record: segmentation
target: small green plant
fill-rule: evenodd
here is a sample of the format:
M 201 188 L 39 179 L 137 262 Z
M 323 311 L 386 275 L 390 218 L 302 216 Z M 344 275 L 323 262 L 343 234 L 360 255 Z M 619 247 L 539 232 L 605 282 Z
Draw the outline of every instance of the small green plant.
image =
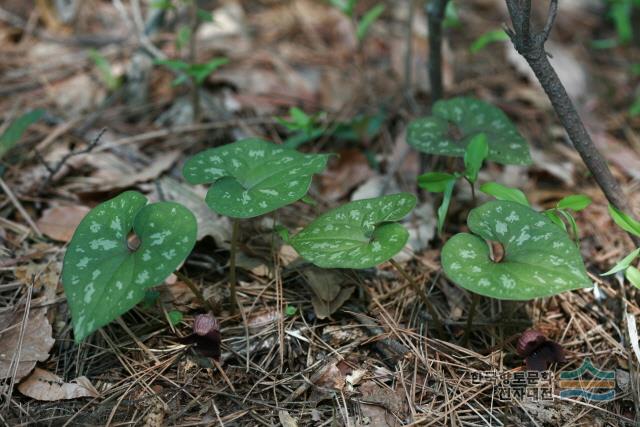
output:
M 121 84 L 121 78 L 113 74 L 111 66 L 109 62 L 101 53 L 94 49 L 93 49 L 88 52 L 90 58 L 91 58 L 99 72 L 101 78 L 107 89 L 112 92 L 119 88 Z
M 183 170 L 184 177 L 190 184 L 213 184 L 208 191 L 205 200 L 208 206 L 215 212 L 233 218 L 233 225 L 230 260 L 230 284 L 232 308 L 237 305 L 236 294 L 235 257 L 239 224 L 238 219 L 251 218 L 268 213 L 299 200 L 305 196 L 310 186 L 313 175 L 319 173 L 325 169 L 329 154 L 304 154 L 294 150 L 280 147 L 272 143 L 258 139 L 246 139 L 233 143 L 200 152 L 185 163 Z
M 392 257 L 403 249 L 409 238 L 409 233 L 402 225 L 397 223 L 412 211 L 418 201 L 414 195 L 407 193 L 399 193 L 380 197 L 350 202 L 321 215 L 292 237 L 282 233 L 283 236 L 303 258 L 322 268 L 340 268 L 363 269 L 373 267 L 388 261 L 409 281 L 429 311 L 434 321 L 438 326 L 438 330 L 442 330 L 438 314 L 422 288 Z
M 62 281 L 72 317 L 75 341 L 79 342 L 91 333 L 125 313 L 144 299 L 146 290 L 161 283 L 181 264 L 195 246 L 197 225 L 194 215 L 182 205 L 172 202 L 161 202 L 150 204 L 145 196 L 135 191 L 127 191 L 114 198 L 99 205 L 90 211 L 77 227 L 64 257 L 62 276 Z
M 512 300 L 526 300 L 554 295 L 565 291 L 592 286 L 578 249 L 565 232 L 549 220 L 547 216 L 519 203 L 508 201 L 492 201 L 472 210 L 469 214 L 467 224 L 472 234 L 460 233 L 448 240 L 442 251 L 442 265 L 447 276 L 458 285 L 477 294 L 499 299 Z M 503 255 L 493 251 L 494 246 L 487 243 L 496 242 L 503 251 Z
M 479 171 L 484 161 L 488 155 L 488 147 L 486 135 L 481 133 L 474 136 L 465 149 L 464 162 L 465 170 L 461 173 L 457 172 L 453 173 L 433 172 L 427 173 L 418 177 L 418 182 L 419 186 L 431 192 L 443 192 L 443 200 L 441 205 L 438 210 L 438 231 L 441 232 L 444 224 L 455 184 L 459 179 L 463 178 L 468 182 L 471 187 L 473 197 L 475 202 L 475 184 L 477 180 Z
M 291 107 L 289 110 L 289 118 L 279 117 L 276 120 L 289 131 L 293 133 L 284 142 L 284 147 L 294 149 L 304 143 L 320 137 L 324 134 L 326 130 L 323 124 L 319 122 L 319 118 L 326 114 L 320 113 L 309 115 L 297 107 Z
M 22 115 L 13 121 L 0 136 L 0 159 L 11 149 L 15 146 L 29 126 L 36 122 L 44 115 L 45 111 L 42 109 L 35 109 Z
M 428 154 L 432 154 L 457 157 L 463 157 L 466 152 L 466 147 L 477 134 L 485 134 L 489 147 L 488 160 L 504 164 L 529 165 L 531 161 L 528 146 L 525 139 L 504 113 L 498 108 L 478 99 L 466 97 L 459 97 L 448 100 L 443 100 L 435 102 L 431 116 L 414 120 L 409 125 L 407 132 L 407 142 L 417 150 Z
M 182 60 L 156 60 L 155 64 L 165 66 L 179 74 L 171 83 L 175 86 L 180 85 L 188 82 L 190 78 L 199 86 L 202 86 L 207 77 L 213 73 L 216 70 L 230 61 L 226 58 L 214 58 L 205 63 L 191 64 Z
M 611 275 L 623 271 L 628 281 L 636 287 L 640 288 L 640 270 L 632 264 L 640 254 L 640 248 L 637 248 L 615 265 L 612 269 L 602 275 Z M 628 215 L 611 205 L 609 205 L 609 212 L 612 218 L 617 225 L 624 230 L 636 236 L 640 237 L 640 223 Z
M 345 204 L 320 216 L 298 233 L 289 239 L 289 242 L 303 258 L 322 268 L 351 268 L 362 269 L 372 267 L 387 261 L 398 253 L 406 244 L 409 234 L 405 228 L 396 222 L 402 219 L 415 207 L 416 197 L 406 192 L 372 199 L 359 200 Z
M 498 29 L 494 30 L 491 30 L 483 34 L 474 41 L 470 47 L 470 52 L 475 54 L 485 48 L 489 45 L 494 43 L 508 41 L 509 37 L 506 32 L 502 29 Z
M 382 4 L 377 4 L 364 13 L 361 18 L 357 19 L 355 15 L 355 9 L 358 0 L 329 0 L 332 5 L 338 9 L 345 15 L 354 21 L 356 29 L 356 34 L 357 38 L 360 43 L 365 39 L 371 26 L 380 16 L 384 11 L 386 7 Z

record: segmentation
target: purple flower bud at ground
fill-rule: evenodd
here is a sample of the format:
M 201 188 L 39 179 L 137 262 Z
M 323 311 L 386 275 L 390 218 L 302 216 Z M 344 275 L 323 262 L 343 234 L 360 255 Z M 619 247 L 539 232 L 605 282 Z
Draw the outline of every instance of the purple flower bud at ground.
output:
M 553 363 L 561 363 L 565 362 L 563 347 L 553 341 L 548 339 L 542 332 L 535 330 L 527 330 L 522 334 L 517 343 L 516 347 L 516 351 L 518 355 L 524 358 L 528 370 L 543 371 L 547 369 Z

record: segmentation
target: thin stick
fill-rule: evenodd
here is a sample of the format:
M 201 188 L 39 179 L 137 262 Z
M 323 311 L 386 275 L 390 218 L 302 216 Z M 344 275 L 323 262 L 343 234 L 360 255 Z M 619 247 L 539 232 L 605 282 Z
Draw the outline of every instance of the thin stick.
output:
M 469 341 L 474 317 L 475 316 L 476 308 L 480 298 L 480 294 L 472 293 L 472 298 L 466 325 L 465 333 L 463 341 L 463 345 L 466 347 Z
M 189 277 L 178 271 L 175 271 L 174 274 L 188 286 L 192 292 L 200 302 L 204 306 L 210 311 L 214 314 L 216 314 L 216 309 L 204 296 L 197 286 Z
M 531 0 L 506 0 L 507 7 L 513 24 L 513 29 L 506 30 L 516 50 L 523 56 L 530 66 L 551 102 L 560 121 L 570 138 L 572 143 L 608 200 L 612 204 L 619 209 L 632 214 L 627 201 L 605 160 L 594 144 L 564 86 L 549 61 L 544 46 L 551 30 L 557 14 L 558 6 L 558 0 L 551 0 L 547 20 L 543 29 L 538 32 L 531 31 L 530 21 L 531 9 Z M 640 245 L 640 238 L 629 234 L 636 245 Z
M 37 237 L 41 237 L 43 236 L 41 232 L 36 224 L 29 215 L 20 202 L 2 178 L 0 178 L 0 186 L 15 207 L 25 220 Z
M 410 284 L 421 299 L 430 315 L 435 325 L 437 332 L 438 337 L 443 335 L 444 328 L 437 311 L 433 305 L 432 305 L 423 289 L 419 285 L 395 260 L 391 259 L 390 258 L 390 262 L 394 267 Z
M 232 227 L 232 232 L 230 252 L 229 271 L 230 296 L 231 308 L 231 313 L 235 314 L 238 304 L 236 290 L 237 277 L 236 274 L 236 260 L 237 244 L 239 228 L 239 220 L 234 217 Z

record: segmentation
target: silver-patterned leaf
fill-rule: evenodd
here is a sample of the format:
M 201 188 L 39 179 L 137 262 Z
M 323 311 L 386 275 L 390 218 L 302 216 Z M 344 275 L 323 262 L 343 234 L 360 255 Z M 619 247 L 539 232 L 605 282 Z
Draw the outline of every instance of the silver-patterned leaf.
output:
M 555 225 L 544 215 L 518 203 L 509 201 L 492 201 L 472 210 L 466 223 L 473 234 L 463 233 L 457 234 L 447 241 L 442 251 L 442 264 L 445 272 L 452 281 L 464 288 L 479 294 L 499 299 L 514 300 L 526 300 L 554 295 L 565 291 L 593 286 L 587 274 L 579 251 L 575 244 L 563 230 Z M 499 262 L 494 262 L 490 256 L 490 250 L 486 241 L 498 241 L 504 248 L 504 258 Z
M 313 175 L 325 170 L 328 154 L 304 154 L 297 151 L 280 147 L 272 143 L 257 139 L 246 139 L 234 143 L 200 152 L 184 164 L 183 175 L 190 184 L 200 184 L 213 183 L 205 199 L 210 208 L 220 214 L 237 218 L 249 218 L 265 214 L 301 199 L 308 191 Z
M 107 324 L 133 307 L 142 300 L 146 289 L 162 282 L 181 264 L 193 248 L 196 240 L 197 225 L 193 214 L 182 205 L 172 202 L 161 202 L 148 205 L 146 197 L 136 191 L 128 191 L 92 209 L 78 225 L 64 257 L 62 280 L 72 316 L 75 338 L 78 342 L 95 330 Z M 134 232 L 140 241 L 140 246 L 134 250 L 129 249 L 127 240 L 130 232 Z
M 388 260 L 398 253 L 406 244 L 409 234 L 403 226 L 395 222 L 401 220 L 415 207 L 416 199 L 414 195 L 407 193 L 400 193 L 391 195 L 351 202 L 323 214 L 290 239 L 290 243 L 303 258 L 322 268 L 351 268 L 358 269 L 372 267 Z
M 488 159 L 499 163 L 527 165 L 531 163 L 531 159 L 527 143 L 516 127 L 499 108 L 480 100 L 467 97 L 460 97 L 447 100 L 443 100 L 436 102 L 433 109 L 432 116 L 414 120 L 409 125 L 407 133 L 407 142 L 416 149 L 425 153 L 449 156 L 463 157 L 467 146 L 473 137 L 482 133 L 486 135 L 489 147 Z

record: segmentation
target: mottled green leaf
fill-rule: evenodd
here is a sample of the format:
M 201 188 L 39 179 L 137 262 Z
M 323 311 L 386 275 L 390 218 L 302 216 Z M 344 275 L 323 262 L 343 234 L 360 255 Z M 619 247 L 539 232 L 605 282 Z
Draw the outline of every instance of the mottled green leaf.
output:
M 465 97 L 449 99 L 436 102 L 433 108 L 432 116 L 415 120 L 409 124 L 407 135 L 407 142 L 419 151 L 431 154 L 462 157 L 465 153 L 465 149 L 474 136 L 482 133 L 486 135 L 489 146 L 489 153 L 487 159 L 505 164 L 512 164 L 529 165 L 531 161 L 527 142 L 507 116 L 498 108 L 481 100 Z
M 530 205 L 525 195 L 521 190 L 504 186 L 500 184 L 493 182 L 488 182 L 480 186 L 480 191 L 484 193 L 492 196 L 499 200 L 510 201 L 516 202 L 521 204 L 525 206 L 530 206 Z
M 183 174 L 187 181 L 193 184 L 213 183 L 206 196 L 206 201 L 210 208 L 220 214 L 238 218 L 249 218 L 264 214 L 301 199 L 307 193 L 313 175 L 325 169 L 328 155 L 320 154 L 305 154 L 258 139 L 246 139 L 237 142 L 206 150 L 189 159 L 184 165 Z
M 302 257 L 322 268 L 353 268 L 358 269 L 372 267 L 388 260 L 398 253 L 406 244 L 409 234 L 403 226 L 395 222 L 401 220 L 415 207 L 416 197 L 408 192 L 351 202 L 323 214 L 288 241 Z
M 544 215 L 518 203 L 507 201 L 492 201 L 472 210 L 469 215 L 467 223 L 472 234 L 464 233 L 457 234 L 446 243 L 442 251 L 442 264 L 448 277 L 458 285 L 475 293 L 499 299 L 516 300 L 526 300 L 554 295 L 569 290 L 587 287 L 593 285 L 587 274 L 579 251 L 574 242 Z M 489 247 L 486 241 L 497 241 L 504 247 L 504 257 L 499 263 L 491 260 Z
M 136 191 L 128 191 L 92 209 L 78 225 L 64 257 L 62 280 L 71 312 L 75 338 L 77 342 L 99 328 L 107 324 L 133 307 L 144 298 L 145 290 L 162 282 L 182 263 L 195 244 L 197 227 L 195 218 L 191 212 L 181 205 L 173 202 L 162 202 L 147 205 L 147 198 Z M 127 239 L 131 231 L 140 239 L 140 246 L 135 250 L 129 250 Z

